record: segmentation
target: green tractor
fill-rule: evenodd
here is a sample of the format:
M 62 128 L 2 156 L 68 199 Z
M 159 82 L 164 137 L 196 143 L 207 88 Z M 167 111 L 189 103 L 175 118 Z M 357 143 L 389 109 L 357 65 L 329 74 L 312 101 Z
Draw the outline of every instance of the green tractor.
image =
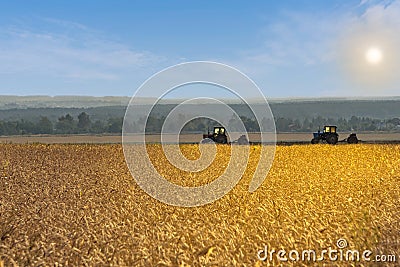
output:
M 312 144 L 317 144 L 323 141 L 327 142 L 329 144 L 337 144 L 339 141 L 339 136 L 337 132 L 337 126 L 334 126 L 330 125 L 328 126 L 324 126 L 324 128 L 323 132 L 320 131 L 313 133 L 313 138 L 311 141 Z M 349 137 L 339 142 L 346 142 L 350 144 L 357 144 L 359 141 L 356 134 L 354 133 L 353 133 L 349 135 Z

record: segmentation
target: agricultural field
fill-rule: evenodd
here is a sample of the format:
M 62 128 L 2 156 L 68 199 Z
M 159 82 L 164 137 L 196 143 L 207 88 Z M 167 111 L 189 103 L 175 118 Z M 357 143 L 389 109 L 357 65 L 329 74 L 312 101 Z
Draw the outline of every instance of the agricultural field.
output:
M 9 136 L 0 136 L 0 143 L 8 143 L 23 144 L 32 143 L 55 144 L 65 143 L 76 144 L 117 144 L 122 142 L 122 138 L 121 135 L 83 135 L 31 135 Z M 358 138 L 363 142 L 370 143 L 400 143 L 400 132 L 386 133 L 377 133 L 369 132 L 367 133 L 361 133 L 357 134 Z M 277 133 L 277 142 L 290 143 L 310 143 L 312 137 L 312 133 Z M 202 139 L 202 134 L 180 134 L 180 142 L 185 143 L 199 143 Z M 150 134 L 145 136 L 148 142 L 156 143 L 160 143 L 160 135 Z M 252 142 L 259 142 L 260 138 L 259 134 L 253 133 L 249 133 L 249 140 Z M 339 141 L 347 137 L 348 137 L 350 133 L 340 133 Z M 168 136 L 168 133 L 163 136 L 169 141 L 173 141 L 175 136 L 175 135 Z M 240 137 L 239 136 L 235 136 L 234 140 Z
M 235 188 L 222 198 L 208 205 L 192 208 L 169 206 L 150 197 L 135 182 L 126 165 L 121 144 L 88 144 L 0 144 L 0 266 L 214 266 L 275 266 L 280 264 L 302 266 L 395 266 L 400 264 L 400 145 L 361 144 L 357 145 L 307 145 L 277 146 L 275 159 L 269 174 L 260 188 L 251 194 L 248 187 L 258 162 L 260 147 L 256 145 L 250 147 L 251 153 L 246 172 Z M 161 152 L 161 145 L 148 145 L 148 153 L 156 168 L 174 183 L 187 186 L 197 186 L 209 182 L 223 172 L 230 155 L 230 146 L 217 144 L 217 156 L 209 170 L 196 173 L 186 173 L 170 166 Z M 275 256 L 260 261 L 260 250 L 279 250 L 292 251 L 316 250 L 318 257 L 325 248 L 338 249 L 339 241 L 344 242 L 343 250 L 371 250 L 370 261 L 330 260 L 326 255 L 323 261 L 302 260 L 282 262 Z M 198 145 L 181 145 L 182 153 L 192 159 L 199 157 Z M 376 255 L 385 256 L 386 263 L 377 263 Z

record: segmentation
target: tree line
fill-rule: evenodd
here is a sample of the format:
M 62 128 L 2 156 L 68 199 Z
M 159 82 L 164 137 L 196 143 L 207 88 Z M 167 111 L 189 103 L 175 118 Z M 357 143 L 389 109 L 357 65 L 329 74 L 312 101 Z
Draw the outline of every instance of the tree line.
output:
M 109 133 L 118 134 L 122 132 L 123 118 L 118 117 L 116 118 L 110 118 L 106 121 L 97 120 L 93 122 L 88 114 L 84 112 L 82 112 L 75 118 L 69 114 L 64 115 L 58 118 L 57 122 L 53 122 L 45 116 L 41 116 L 38 121 L 30 121 L 22 119 L 21 120 L 11 121 L 6 120 L 0 121 L 0 135 L 18 135 L 41 134 L 96 134 Z
M 57 121 L 53 122 L 45 116 L 41 116 L 38 121 L 29 121 L 24 119 L 13 121 L 4 120 L 0 122 L 0 135 L 18 135 L 41 134 L 122 134 L 123 117 L 110 118 L 104 121 L 100 120 L 92 121 L 88 113 L 82 112 L 75 118 L 69 114 L 59 117 Z M 356 132 L 369 131 L 400 131 L 400 118 L 394 118 L 385 120 L 353 116 L 349 119 L 341 118 L 337 119 L 325 118 L 319 116 L 312 118 L 305 118 L 304 120 L 279 117 L 274 119 L 277 132 L 312 132 L 317 130 L 325 125 L 337 125 L 339 131 L 352 131 Z M 187 123 L 183 129 L 183 132 L 204 132 L 218 124 L 216 122 L 206 118 L 198 118 Z M 151 133 L 160 133 L 165 117 L 150 116 L 146 125 L 146 132 Z M 248 132 L 259 132 L 260 128 L 257 122 L 253 119 L 244 116 L 240 116 Z M 264 120 L 260 123 L 270 123 Z M 134 122 L 131 127 L 135 127 Z

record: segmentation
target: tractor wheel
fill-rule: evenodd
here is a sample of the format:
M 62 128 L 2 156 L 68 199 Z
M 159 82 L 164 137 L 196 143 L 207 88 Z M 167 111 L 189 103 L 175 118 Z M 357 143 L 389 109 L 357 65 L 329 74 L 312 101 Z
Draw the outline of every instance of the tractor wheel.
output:
M 356 144 L 358 143 L 358 139 L 356 135 L 357 134 L 351 134 L 347 139 L 347 143 L 350 144 Z
M 311 144 L 318 144 L 320 140 L 318 139 L 320 138 L 314 138 L 311 140 Z
M 338 140 L 338 136 L 333 134 L 331 134 L 327 136 L 326 139 L 327 143 L 330 144 L 337 144 Z
M 227 143 L 227 137 L 222 135 L 220 135 L 216 137 L 215 140 L 216 143 L 225 144 Z

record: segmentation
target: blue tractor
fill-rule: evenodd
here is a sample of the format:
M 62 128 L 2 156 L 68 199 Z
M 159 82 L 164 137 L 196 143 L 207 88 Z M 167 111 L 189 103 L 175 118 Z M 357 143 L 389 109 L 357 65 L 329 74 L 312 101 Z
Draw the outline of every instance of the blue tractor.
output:
M 320 141 L 325 141 L 329 144 L 337 144 L 339 137 L 338 133 L 336 132 L 337 128 L 336 126 L 324 126 L 323 132 L 320 131 L 313 133 L 313 138 L 311 141 L 312 144 L 316 144 L 322 142 Z
M 324 141 L 329 144 L 337 144 L 339 140 L 339 136 L 337 132 L 337 126 L 334 126 L 330 125 L 328 126 L 324 126 L 323 132 L 320 131 L 313 133 L 313 138 L 311 141 L 312 144 L 317 144 Z M 357 144 L 359 141 L 356 134 L 354 133 L 353 133 L 349 135 L 349 137 L 339 142 L 346 142 L 350 144 Z

